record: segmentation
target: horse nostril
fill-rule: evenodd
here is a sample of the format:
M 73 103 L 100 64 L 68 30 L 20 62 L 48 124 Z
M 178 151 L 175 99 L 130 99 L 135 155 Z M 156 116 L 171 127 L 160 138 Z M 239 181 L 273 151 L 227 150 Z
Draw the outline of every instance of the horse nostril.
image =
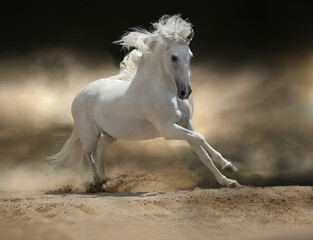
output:
M 185 96 L 186 93 L 185 90 L 182 90 L 181 93 L 181 97 Z
M 191 95 L 192 91 L 191 87 L 189 90 L 189 95 Z

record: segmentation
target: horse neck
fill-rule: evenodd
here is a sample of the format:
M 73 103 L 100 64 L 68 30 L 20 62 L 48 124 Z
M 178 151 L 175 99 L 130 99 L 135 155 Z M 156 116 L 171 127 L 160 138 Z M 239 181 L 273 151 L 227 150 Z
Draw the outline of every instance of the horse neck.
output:
M 174 93 L 175 95 L 176 91 L 176 86 L 171 78 L 171 77 L 165 70 L 160 57 L 151 55 L 141 59 L 138 65 L 137 71 L 136 75 L 132 81 L 132 85 L 137 87 L 139 84 L 141 88 L 146 86 L 150 88 L 160 88 L 164 91 L 169 91 Z

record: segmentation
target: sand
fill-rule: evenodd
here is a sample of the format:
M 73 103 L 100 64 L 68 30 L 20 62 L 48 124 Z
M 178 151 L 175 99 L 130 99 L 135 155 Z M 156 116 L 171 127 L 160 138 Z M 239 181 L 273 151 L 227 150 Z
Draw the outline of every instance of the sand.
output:
M 244 187 L 236 189 L 204 189 L 196 188 L 188 190 L 182 190 L 162 192 L 155 192 L 139 191 L 135 192 L 99 193 L 68 192 L 63 191 L 41 192 L 0 192 L 0 238 L 8 240 L 15 239 L 64 239 L 157 239 L 256 239 L 313 239 L 313 192 L 312 187 L 289 186 L 287 187 L 268 187 L 264 188 Z

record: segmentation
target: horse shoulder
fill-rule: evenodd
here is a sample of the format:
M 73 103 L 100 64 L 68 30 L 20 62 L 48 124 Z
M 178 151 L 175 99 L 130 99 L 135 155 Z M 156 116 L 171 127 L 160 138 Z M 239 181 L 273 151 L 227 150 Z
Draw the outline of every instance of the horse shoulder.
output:
M 179 122 L 182 117 L 182 113 L 178 105 L 178 101 L 176 96 L 167 95 L 165 96 L 160 96 L 159 98 L 153 99 L 152 97 L 153 102 L 150 102 L 149 117 L 152 117 L 151 122 L 152 122 L 160 124 L 167 122 L 171 122 L 175 123 Z

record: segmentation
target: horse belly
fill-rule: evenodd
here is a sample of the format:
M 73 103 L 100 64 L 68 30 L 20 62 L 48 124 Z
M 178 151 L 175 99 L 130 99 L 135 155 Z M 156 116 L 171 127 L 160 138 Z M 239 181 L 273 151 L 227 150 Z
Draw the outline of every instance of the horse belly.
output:
M 113 137 L 118 139 L 129 140 L 145 140 L 160 137 L 160 135 L 156 128 L 150 123 L 146 121 L 131 119 L 117 119 L 119 118 L 112 120 L 107 119 L 106 123 L 103 124 L 102 128 L 103 132 L 107 133 Z

